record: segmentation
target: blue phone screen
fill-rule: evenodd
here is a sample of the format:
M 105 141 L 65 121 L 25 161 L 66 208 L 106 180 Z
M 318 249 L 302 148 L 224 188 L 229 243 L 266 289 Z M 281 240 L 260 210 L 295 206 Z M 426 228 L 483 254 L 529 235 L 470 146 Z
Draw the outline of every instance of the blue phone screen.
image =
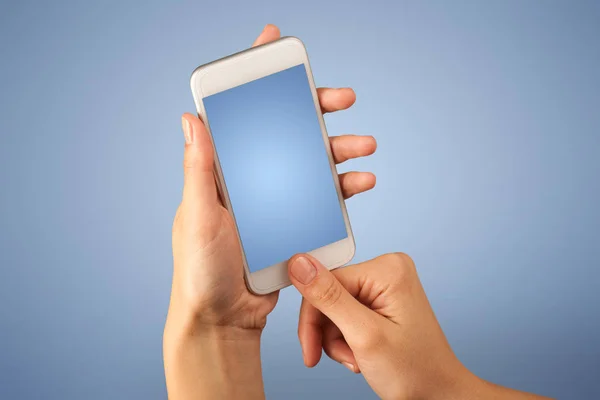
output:
M 203 98 L 206 113 L 248 264 L 252 272 L 286 260 L 297 253 L 310 251 L 348 237 L 332 175 L 304 63 L 282 71 Z

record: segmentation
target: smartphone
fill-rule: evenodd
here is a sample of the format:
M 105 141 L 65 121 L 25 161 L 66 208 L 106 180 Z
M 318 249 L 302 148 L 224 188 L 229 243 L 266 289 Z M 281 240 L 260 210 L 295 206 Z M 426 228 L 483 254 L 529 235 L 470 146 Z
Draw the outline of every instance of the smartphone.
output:
M 198 114 L 208 128 L 215 151 L 214 172 L 222 202 L 234 219 L 243 255 L 243 264 L 247 286 L 254 294 L 266 294 L 290 285 L 287 270 L 287 260 L 296 253 L 309 253 L 330 270 L 348 263 L 355 254 L 355 244 L 305 46 L 296 37 L 285 37 L 276 41 L 246 50 L 198 67 L 192 74 L 190 83 Z

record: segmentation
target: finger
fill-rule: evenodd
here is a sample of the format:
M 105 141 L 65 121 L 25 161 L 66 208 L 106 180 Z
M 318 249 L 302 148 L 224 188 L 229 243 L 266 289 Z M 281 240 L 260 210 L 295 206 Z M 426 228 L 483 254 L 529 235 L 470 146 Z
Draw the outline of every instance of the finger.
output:
M 361 193 L 371 189 L 375 187 L 376 181 L 375 175 L 369 172 L 348 172 L 339 175 L 340 184 L 341 186 L 344 198 L 347 199 L 359 193 Z
M 197 210 L 211 210 L 218 204 L 218 200 L 215 179 L 213 173 L 213 161 L 214 157 L 212 144 L 209 136 L 204 124 L 196 117 L 186 112 L 182 117 L 182 127 L 184 131 L 185 142 L 184 159 L 184 179 L 183 202 L 194 205 L 193 208 Z
M 323 337 L 323 349 L 329 358 L 340 363 L 350 370 L 355 373 L 359 373 L 360 371 L 359 367 L 353 352 L 345 340 L 340 330 L 334 325 L 330 323 L 325 326 Z
M 337 163 L 341 163 L 350 159 L 371 155 L 375 152 L 377 145 L 375 138 L 371 136 L 343 135 L 344 136 L 330 137 L 330 142 L 335 162 Z
M 298 328 L 298 335 L 302 350 L 304 362 L 305 365 L 310 368 L 318 364 L 322 354 L 322 323 L 324 322 L 324 318 L 321 312 L 304 299 L 303 299 L 301 304 Z
M 341 363 L 353 372 L 359 372 L 359 368 L 353 353 L 344 338 L 340 330 L 333 324 L 317 309 L 304 299 L 301 304 L 298 332 L 305 365 L 310 368 L 316 366 L 320 360 L 323 351 L 324 349 L 329 358 Z
M 318 88 L 317 92 L 322 112 L 324 113 L 337 111 L 346 109 L 353 105 L 356 100 L 355 92 L 350 88 Z
M 313 257 L 305 254 L 293 256 L 288 265 L 288 273 L 292 283 L 307 301 L 327 317 L 347 336 L 357 337 L 365 333 L 363 328 L 373 323 L 376 316 L 374 312 L 368 309 L 347 292 L 330 271 L 325 268 L 322 264 Z
M 280 31 L 278 27 L 272 24 L 267 24 L 261 33 L 255 41 L 251 47 L 254 47 L 270 42 L 274 41 L 280 38 Z
M 362 286 L 367 278 L 369 277 L 369 272 L 372 276 L 375 267 L 368 264 L 374 260 L 351 265 L 336 269 L 337 270 L 332 271 L 335 277 L 350 294 L 355 298 L 359 298 Z
M 380 268 L 396 261 L 400 256 L 396 253 L 382 255 L 373 259 L 336 269 L 332 273 L 335 277 L 342 285 L 353 297 L 358 298 L 362 301 L 361 295 L 369 291 L 362 289 L 366 285 L 372 287 L 373 281 L 379 281 L 387 283 L 393 278 L 390 274 L 390 269 Z M 375 292 L 377 295 L 382 294 L 376 291 Z

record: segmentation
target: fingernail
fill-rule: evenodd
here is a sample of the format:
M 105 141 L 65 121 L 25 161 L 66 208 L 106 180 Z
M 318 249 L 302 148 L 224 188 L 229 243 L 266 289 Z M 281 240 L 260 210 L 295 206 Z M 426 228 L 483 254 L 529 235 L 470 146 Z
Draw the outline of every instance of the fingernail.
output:
M 354 365 L 347 362 L 341 362 L 342 366 L 343 365 L 351 371 L 355 373 L 356 371 Z
M 192 127 L 189 121 L 184 117 L 182 117 L 182 127 L 184 134 L 186 144 L 192 144 L 193 140 L 193 136 Z
M 315 266 L 305 257 L 297 257 L 291 266 L 290 272 L 294 278 L 304 285 L 309 284 L 313 280 L 317 273 Z

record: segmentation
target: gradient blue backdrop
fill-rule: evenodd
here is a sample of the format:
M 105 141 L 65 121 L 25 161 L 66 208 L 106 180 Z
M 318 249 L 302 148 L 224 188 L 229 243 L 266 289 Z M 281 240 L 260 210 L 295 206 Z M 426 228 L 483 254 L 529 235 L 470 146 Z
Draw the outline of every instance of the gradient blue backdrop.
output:
M 165 399 L 160 339 L 168 302 L 171 273 L 171 222 L 181 194 L 183 136 L 180 129 L 180 113 L 194 110 L 188 76 L 196 66 L 249 46 L 266 23 L 279 23 L 284 34 L 298 36 L 306 43 L 317 85 L 352 86 L 359 97 L 353 109 L 326 116 L 329 134 L 356 133 L 376 135 L 380 147 L 374 157 L 345 164 L 339 170 L 373 170 L 379 178 L 375 191 L 347 201 L 357 244 L 356 262 L 399 249 L 412 255 L 438 318 L 458 356 L 474 372 L 497 383 L 568 399 L 600 398 L 600 211 L 600 3 L 593 1 L 467 1 L 391 2 L 261 1 L 235 2 L 0 2 L 0 398 L 41 399 Z M 264 377 L 269 398 L 374 398 L 362 378 L 327 360 L 313 371 L 303 368 L 295 331 L 299 295 L 287 288 L 269 319 L 263 342 Z
M 332 174 L 305 66 L 301 64 L 279 72 L 204 98 L 203 102 L 227 188 L 248 266 L 251 272 L 285 261 L 297 253 L 304 253 L 338 241 L 348 236 Z

